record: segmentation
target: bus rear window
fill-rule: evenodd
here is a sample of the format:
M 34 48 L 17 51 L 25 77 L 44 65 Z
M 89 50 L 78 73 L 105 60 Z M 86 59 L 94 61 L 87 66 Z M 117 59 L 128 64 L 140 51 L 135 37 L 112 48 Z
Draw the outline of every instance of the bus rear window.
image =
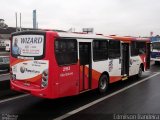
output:
M 27 58 L 39 59 L 43 57 L 44 55 L 44 39 L 45 39 L 44 35 L 31 35 L 25 34 L 27 35 L 17 35 L 12 37 L 11 50 L 12 56 L 18 58 L 22 58 L 25 57 L 23 58 L 27 57 L 25 58 L 29 57 Z
M 63 66 L 61 65 L 66 65 L 73 64 L 77 63 L 77 43 L 76 39 L 57 39 L 55 42 L 55 52 L 56 58 L 58 65 Z

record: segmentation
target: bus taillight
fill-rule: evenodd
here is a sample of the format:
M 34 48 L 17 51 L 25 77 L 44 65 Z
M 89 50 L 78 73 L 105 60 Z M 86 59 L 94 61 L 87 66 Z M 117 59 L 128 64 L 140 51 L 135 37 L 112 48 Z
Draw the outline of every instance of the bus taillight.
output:
M 48 70 L 45 70 L 42 74 L 42 78 L 41 87 L 43 88 L 47 86 L 48 84 Z

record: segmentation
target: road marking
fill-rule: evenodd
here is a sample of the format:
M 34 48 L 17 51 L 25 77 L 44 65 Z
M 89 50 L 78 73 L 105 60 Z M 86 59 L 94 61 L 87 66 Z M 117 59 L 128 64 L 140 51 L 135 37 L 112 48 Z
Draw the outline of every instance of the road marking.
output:
M 6 102 L 10 101 L 21 98 L 28 96 L 30 95 L 28 94 L 23 94 L 25 95 L 21 95 L 14 97 L 6 99 L 0 101 L 0 104 Z
M 1 76 L 10 75 L 10 73 L 5 73 L 7 74 L 0 74 L 0 78 Z
M 90 103 L 80 107 L 79 108 L 69 112 L 63 115 L 53 119 L 54 120 L 61 120 L 71 116 L 79 112 L 92 106 L 104 100 L 113 96 L 126 90 L 139 84 L 150 79 L 151 78 L 156 76 L 160 74 L 160 73 L 157 73 L 153 75 L 143 79 L 135 83 L 128 86 L 117 91 L 106 96 L 96 100 Z

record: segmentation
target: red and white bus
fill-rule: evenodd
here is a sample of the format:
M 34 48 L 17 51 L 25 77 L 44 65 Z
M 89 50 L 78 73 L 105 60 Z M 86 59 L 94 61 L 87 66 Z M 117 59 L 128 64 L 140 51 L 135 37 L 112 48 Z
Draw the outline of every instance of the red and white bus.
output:
M 121 54 L 122 64 L 121 62 L 122 68 L 122 74 L 126 74 L 128 76 L 132 76 L 137 74 L 138 77 L 141 77 L 143 71 L 145 71 L 150 68 L 150 43 L 151 43 L 149 38 L 144 38 L 128 37 L 123 37 L 113 36 L 109 36 L 112 38 L 116 40 L 120 40 L 121 42 Z
M 11 66 L 11 89 L 22 92 L 28 93 L 37 96 L 45 98 L 58 98 L 68 96 L 77 95 L 88 90 L 92 90 L 97 88 L 102 93 L 106 91 L 109 84 L 114 82 L 127 79 L 130 76 L 138 74 L 139 78 L 141 76 L 142 72 L 149 68 L 149 39 L 141 39 L 129 37 L 107 37 L 100 35 L 83 34 L 75 33 L 62 32 L 50 31 L 24 31 L 12 34 L 11 47 L 10 68 Z

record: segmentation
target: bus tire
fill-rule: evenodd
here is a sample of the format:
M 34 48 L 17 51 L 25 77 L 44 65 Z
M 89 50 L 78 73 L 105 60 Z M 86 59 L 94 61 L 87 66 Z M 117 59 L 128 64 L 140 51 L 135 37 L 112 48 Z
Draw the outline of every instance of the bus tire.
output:
M 155 61 L 155 65 L 158 65 L 159 63 L 159 61 Z
M 104 74 L 100 77 L 99 81 L 98 88 L 99 93 L 102 94 L 106 92 L 108 88 L 109 84 L 109 80 L 107 75 L 105 74 Z
M 143 69 L 141 64 L 138 71 L 137 77 L 139 78 L 143 77 L 142 76 Z

